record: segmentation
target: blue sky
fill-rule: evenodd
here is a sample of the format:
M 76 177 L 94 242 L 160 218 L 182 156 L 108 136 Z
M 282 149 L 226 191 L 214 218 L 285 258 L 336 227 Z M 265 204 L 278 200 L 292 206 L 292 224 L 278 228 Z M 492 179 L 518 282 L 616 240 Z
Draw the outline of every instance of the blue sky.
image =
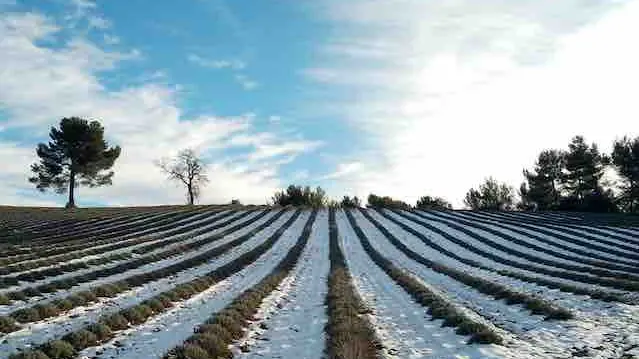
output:
M 325 187 L 331 196 L 374 193 L 390 195 L 412 202 L 423 194 L 440 195 L 459 206 L 466 191 L 490 175 L 518 187 L 522 168 L 531 166 L 536 154 L 544 148 L 563 148 L 574 134 L 582 134 L 606 150 L 617 136 L 637 135 L 638 108 L 632 95 L 637 93 L 639 51 L 632 35 L 639 27 L 639 1 L 628 1 L 470 1 L 377 0 L 255 1 L 201 0 L 181 1 L 0 0 L 0 159 L 6 169 L 0 175 L 0 203 L 58 205 L 65 203 L 64 196 L 37 193 L 27 181 L 36 143 L 46 140 L 48 129 L 62 117 L 75 115 L 101 119 L 110 141 L 123 147 L 112 188 L 80 189 L 78 203 L 119 205 L 179 203 L 185 200 L 181 188 L 165 181 L 153 162 L 190 146 L 207 158 L 211 182 L 203 193 L 203 202 L 225 202 L 236 197 L 247 203 L 264 203 L 276 189 L 293 182 Z

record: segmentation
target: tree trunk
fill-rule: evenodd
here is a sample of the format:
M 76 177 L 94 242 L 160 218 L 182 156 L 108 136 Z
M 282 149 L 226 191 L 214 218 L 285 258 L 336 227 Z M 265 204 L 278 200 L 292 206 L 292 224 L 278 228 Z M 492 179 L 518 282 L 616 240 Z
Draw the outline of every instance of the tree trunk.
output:
M 69 195 L 68 202 L 65 207 L 68 208 L 75 208 L 74 194 L 75 182 L 75 172 L 71 169 L 69 180 Z
M 188 188 L 188 199 L 189 205 L 193 205 L 194 203 L 194 197 L 192 184 L 189 183 Z

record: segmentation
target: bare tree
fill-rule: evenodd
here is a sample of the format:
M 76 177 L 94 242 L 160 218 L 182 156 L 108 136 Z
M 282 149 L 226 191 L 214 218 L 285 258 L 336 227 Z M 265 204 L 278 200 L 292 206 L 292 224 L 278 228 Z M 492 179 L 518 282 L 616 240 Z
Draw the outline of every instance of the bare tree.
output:
M 198 157 L 192 149 L 185 149 L 180 151 L 176 157 L 170 160 L 164 159 L 157 162 L 157 166 L 168 175 L 168 179 L 172 180 L 179 181 L 186 187 L 188 204 L 193 205 L 196 199 L 199 198 L 201 187 L 208 183 L 208 178 L 206 174 L 206 167 L 202 160 Z

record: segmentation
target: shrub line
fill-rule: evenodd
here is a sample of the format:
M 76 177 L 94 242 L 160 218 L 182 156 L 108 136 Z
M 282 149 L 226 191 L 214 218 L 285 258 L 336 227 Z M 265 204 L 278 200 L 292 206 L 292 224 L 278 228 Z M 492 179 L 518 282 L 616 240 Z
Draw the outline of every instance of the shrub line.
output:
M 399 221 L 381 210 L 377 212 L 381 215 L 416 237 L 428 246 L 441 252 L 450 257 L 468 265 L 524 281 L 543 285 L 552 288 L 581 295 L 588 295 L 596 299 L 633 304 L 632 300 L 623 296 L 618 294 L 560 283 L 548 279 L 532 276 L 509 270 L 501 269 L 496 269 L 471 259 L 457 255 L 457 254 L 439 245 L 423 234 L 409 226 Z M 468 244 L 435 227 L 427 227 L 418 222 L 414 222 L 432 230 L 450 241 L 459 245 L 465 248 L 470 247 Z M 500 261 L 498 256 L 492 255 L 490 257 L 497 257 L 496 261 Z M 406 216 L 401 213 L 400 216 Z
M 365 315 L 371 312 L 364 303 L 352 282 L 352 278 L 344 255 L 340 246 L 338 229 L 335 218 L 335 208 L 330 208 L 329 213 L 329 250 L 330 268 L 328 280 L 328 291 L 326 299 L 328 322 L 325 328 L 326 334 L 326 351 L 329 359 L 378 359 L 381 346 L 372 325 Z
M 301 215 L 301 210 L 297 210 L 291 217 L 266 240 L 249 251 L 241 255 L 233 261 L 217 268 L 189 282 L 181 284 L 167 291 L 161 293 L 141 303 L 100 318 L 97 323 L 91 324 L 74 332 L 68 334 L 57 340 L 51 340 L 33 349 L 10 355 L 8 359 L 25 359 L 35 357 L 41 359 L 72 359 L 82 350 L 92 346 L 96 346 L 104 343 L 115 337 L 117 331 L 123 330 L 143 323 L 151 317 L 159 314 L 174 306 L 176 302 L 186 300 L 240 271 L 251 264 L 270 249 L 279 240 L 282 235 L 297 219 Z
M 317 214 L 317 210 L 313 210 L 306 223 L 301 234 L 293 247 L 288 251 L 286 255 L 271 272 L 258 283 L 243 292 L 224 308 L 213 315 L 206 321 L 195 329 L 195 334 L 187 339 L 181 344 L 168 351 L 163 357 L 167 359 L 208 359 L 229 358 L 233 356 L 229 348 L 233 342 L 242 338 L 253 317 L 266 297 L 271 294 L 290 273 L 297 263 L 308 242 Z
M 507 305 L 521 304 L 534 315 L 543 315 L 546 320 L 566 320 L 574 317 L 570 311 L 566 309 L 553 304 L 536 296 L 512 290 L 506 286 L 480 277 L 474 276 L 463 271 L 445 265 L 429 259 L 412 250 L 396 237 L 385 227 L 364 210 L 361 210 L 362 214 L 398 249 L 408 257 L 417 262 L 431 269 L 436 272 L 443 274 L 478 291 L 483 294 L 489 295 L 498 300 L 505 299 Z
M 134 275 L 112 283 L 107 283 L 94 288 L 71 295 L 64 299 L 57 299 L 51 302 L 17 310 L 5 316 L 0 316 L 0 320 L 7 322 L 14 321 L 13 326 L 7 324 L 4 328 L 0 327 L 0 332 L 5 333 L 17 330 L 15 322 L 28 323 L 59 315 L 73 308 L 85 305 L 96 300 L 101 297 L 113 297 L 123 292 L 142 285 L 177 273 L 187 269 L 207 262 L 212 259 L 221 255 L 247 241 L 260 231 L 269 226 L 284 214 L 285 210 L 281 210 L 268 220 L 252 231 L 234 240 L 188 259 L 153 271 Z M 228 229 L 224 232 L 216 235 L 211 238 L 219 239 L 243 227 L 251 221 L 257 220 L 257 215 L 256 217 Z

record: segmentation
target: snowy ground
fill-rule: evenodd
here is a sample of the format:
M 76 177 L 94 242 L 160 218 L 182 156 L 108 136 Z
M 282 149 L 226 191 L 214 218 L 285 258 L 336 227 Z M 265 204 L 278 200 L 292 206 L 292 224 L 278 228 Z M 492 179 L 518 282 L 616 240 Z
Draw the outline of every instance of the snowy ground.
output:
M 98 302 L 86 307 L 76 308 L 64 315 L 38 322 L 25 325 L 22 330 L 0 337 L 0 359 L 4 359 L 3 353 L 8 353 L 29 343 L 39 344 L 61 336 L 67 332 L 77 330 L 90 322 L 94 322 L 102 315 L 112 313 L 139 303 L 175 286 L 192 280 L 211 271 L 220 266 L 230 262 L 257 245 L 274 232 L 289 219 L 293 212 L 289 211 L 267 228 L 242 245 L 213 260 L 208 263 L 179 273 L 170 277 L 149 283 L 145 285 L 123 293 L 113 298 L 103 299 Z M 224 238 L 220 244 L 228 242 L 250 231 L 260 224 L 259 220 L 255 226 L 249 226 Z
M 246 338 L 238 343 L 238 346 L 247 345 L 249 352 L 236 351 L 236 358 L 277 358 L 322 359 L 325 345 L 324 327 L 327 321 L 326 314 L 325 300 L 327 292 L 327 281 L 330 263 L 328 258 L 328 211 L 320 211 L 317 216 L 309 241 L 296 267 L 279 288 L 265 302 L 256 316 L 263 320 L 253 323 Z
M 273 248 L 263 255 L 255 262 L 238 273 L 215 285 L 208 290 L 184 302 L 167 312 L 153 318 L 144 324 L 121 332 L 107 344 L 82 351 L 80 357 L 90 357 L 109 358 L 113 356 L 122 359 L 146 359 L 160 356 L 193 334 L 193 329 L 213 314 L 232 302 L 235 297 L 245 290 L 256 284 L 269 273 L 286 254 L 299 237 L 310 212 L 304 212 L 283 235 Z

